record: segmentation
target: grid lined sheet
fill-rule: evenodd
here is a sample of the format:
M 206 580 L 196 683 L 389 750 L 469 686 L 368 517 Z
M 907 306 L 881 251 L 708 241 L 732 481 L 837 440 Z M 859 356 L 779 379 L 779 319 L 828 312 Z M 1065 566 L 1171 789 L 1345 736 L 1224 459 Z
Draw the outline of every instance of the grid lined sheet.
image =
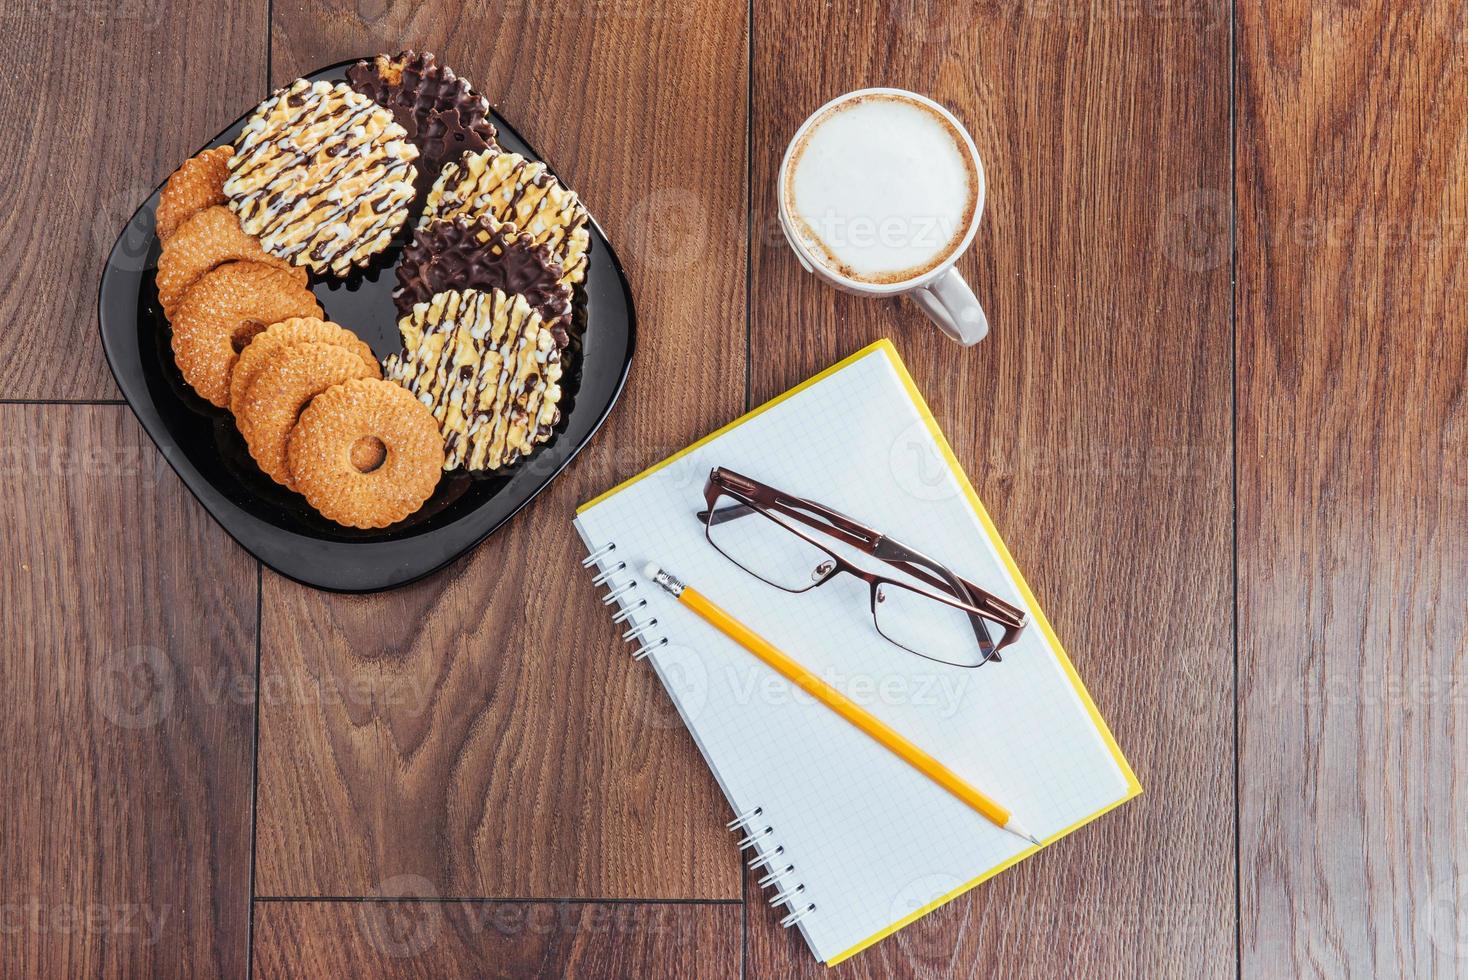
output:
M 696 517 L 708 471 L 719 465 L 833 507 L 949 564 L 960 575 L 1023 607 L 1022 597 L 904 387 L 885 348 L 880 348 L 581 513 L 576 524 L 590 549 L 615 541 L 601 568 L 626 564 L 610 583 L 637 582 L 620 600 L 651 638 L 668 641 L 649 656 L 736 813 L 762 809 L 752 826 L 762 849 L 784 848 L 772 861 L 776 871 L 794 865 L 780 888 L 802 886 L 778 912 L 816 906 L 798 923 L 817 957 L 825 962 L 1009 859 L 1030 845 L 991 824 L 716 631 L 640 574 L 650 560 L 683 579 L 1008 808 L 1043 840 L 1127 798 L 1130 784 L 1036 622 L 998 663 L 971 670 L 934 664 L 903 652 L 874 632 L 867 585 L 847 575 L 795 596 L 751 578 L 710 546 Z

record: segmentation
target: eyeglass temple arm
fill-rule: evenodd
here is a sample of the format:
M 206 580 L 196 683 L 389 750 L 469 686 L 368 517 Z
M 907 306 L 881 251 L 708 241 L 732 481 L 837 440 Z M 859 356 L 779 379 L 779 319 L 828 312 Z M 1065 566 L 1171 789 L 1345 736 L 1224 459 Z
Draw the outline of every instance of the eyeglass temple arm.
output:
M 881 536 L 878 532 L 820 504 L 800 498 L 793 498 L 780 494 L 766 506 L 811 527 L 829 534 L 852 546 L 868 551 Z M 713 527 L 755 512 L 755 508 L 747 503 L 741 502 L 712 512 L 705 510 L 697 512 L 697 519 Z M 806 511 L 817 513 L 822 519 L 816 519 Z
M 944 590 L 977 609 L 1004 627 L 1004 633 L 996 645 L 990 637 L 982 615 L 970 612 L 968 616 L 979 644 L 992 659 L 1000 660 L 998 652 L 1015 642 L 1026 624 L 1027 616 L 1023 611 L 958 576 L 944 565 L 884 535 L 875 544 L 873 556 L 904 567 L 908 574 L 937 588 Z
M 930 579 L 928 584 L 942 584 L 951 588 L 959 585 L 962 589 L 957 593 L 962 599 L 966 593 L 968 602 L 1003 624 L 1022 628 L 1027 622 L 1027 615 L 1024 611 L 976 585 L 958 576 L 942 564 L 884 535 L 878 542 L 873 556 L 887 560 L 926 568 L 943 578 L 942 583 L 932 583 Z M 911 574 L 921 579 L 928 578 L 918 569 L 912 569 Z
M 792 518 L 866 552 L 871 552 L 873 546 L 882 536 L 881 532 L 813 500 L 784 493 L 736 472 L 715 468 L 705 489 L 705 498 L 711 500 L 720 492 L 730 494 L 747 494 L 760 500 L 760 506 L 783 513 Z M 716 526 L 756 511 L 751 504 L 742 503 L 713 512 L 699 511 L 699 520 Z M 821 519 L 812 518 L 812 512 Z

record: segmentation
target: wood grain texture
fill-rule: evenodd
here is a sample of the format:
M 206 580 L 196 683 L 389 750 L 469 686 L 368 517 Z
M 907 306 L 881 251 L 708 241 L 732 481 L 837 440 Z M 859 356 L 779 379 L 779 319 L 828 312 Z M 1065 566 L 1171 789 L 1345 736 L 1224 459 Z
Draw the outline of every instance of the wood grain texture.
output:
M 0 10 L 0 61 L 14 69 L 0 94 L 0 107 L 13 135 L 0 148 L 0 237 L 7 243 L 0 261 L 0 323 L 0 399 L 89 399 L 118 397 L 96 334 L 97 283 L 111 247 L 135 210 L 185 158 L 262 95 L 265 82 L 265 0 L 241 0 L 224 7 L 181 0 L 17 0 Z M 146 254 L 138 246 L 123 259 L 141 263 Z
M 469 558 L 418 586 L 375 598 L 332 597 L 265 577 L 264 673 L 336 686 L 363 683 L 371 696 L 316 703 L 287 697 L 262 706 L 259 894 L 364 895 L 395 874 L 420 874 L 445 897 L 738 897 L 738 863 L 722 828 L 726 805 L 653 675 L 633 662 L 577 560 L 585 553 L 570 523 L 575 506 L 738 413 L 744 390 L 745 12 L 741 5 L 669 2 L 631 5 L 394 5 L 375 18 L 328 3 L 276 6 L 276 81 L 342 58 L 410 46 L 433 49 L 477 84 L 583 197 L 626 261 L 639 312 L 639 348 L 626 394 L 606 429 L 550 490 Z M 685 235 L 689 215 L 732 216 L 728 234 Z
M 456 977 L 513 978 L 588 978 L 592 980 L 672 978 L 694 980 L 733 980 L 740 975 L 740 907 L 722 904 L 379 902 L 257 902 L 254 953 L 255 976 L 262 978 L 312 976 L 407 978 Z
M 897 0 L 836 5 L 757 3 L 754 18 L 753 201 L 757 242 L 753 266 L 751 361 L 753 401 L 765 399 L 877 337 L 892 336 L 1140 778 L 1146 795 L 838 968 L 836 976 L 1216 976 L 1232 972 L 1235 957 L 1232 747 L 1229 239 L 1229 13 L 1222 3 L 950 4 Z M 971 351 L 950 344 L 906 300 L 872 301 L 839 294 L 804 274 L 776 228 L 775 176 L 785 145 L 806 115 L 835 94 L 872 84 L 914 88 L 949 106 L 968 125 L 987 164 L 988 206 L 975 245 L 960 266 L 991 314 L 992 336 Z M 749 976 L 825 975 L 793 931 L 780 930 L 768 909 L 750 905 Z
M 0 685 L 0 867 L 0 974 L 7 976 L 241 976 L 247 964 L 256 566 L 189 497 L 124 407 L 0 406 L 0 428 L 5 434 L 0 470 L 0 645 L 4 677 Z
M 1468 959 L 1468 802 L 1464 667 L 1468 660 L 1468 315 L 1464 307 L 1468 201 L 1468 26 L 1461 5 L 1288 2 L 1240 5 L 1238 172 L 1239 585 L 1241 692 L 1240 801 L 1243 975 L 1461 977 Z

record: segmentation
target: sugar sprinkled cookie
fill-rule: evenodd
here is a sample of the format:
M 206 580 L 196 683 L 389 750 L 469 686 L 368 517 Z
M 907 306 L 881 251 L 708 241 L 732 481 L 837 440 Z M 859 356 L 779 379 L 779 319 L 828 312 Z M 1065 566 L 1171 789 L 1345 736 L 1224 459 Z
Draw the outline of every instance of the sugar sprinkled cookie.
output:
M 404 224 L 413 200 L 418 151 L 389 111 L 344 84 L 299 79 L 261 104 L 237 138 L 224 193 L 246 232 L 258 236 L 267 251 L 316 272 L 344 275 L 388 246 L 394 233 Z
M 288 437 L 287 462 L 294 486 L 320 514 L 338 523 L 359 528 L 380 528 L 396 523 L 420 509 L 435 489 L 443 471 L 443 446 L 438 426 L 430 411 L 401 386 L 381 379 L 356 379 L 329 388 L 312 398 Z
M 399 321 L 405 349 L 384 362 L 384 376 L 402 385 L 431 410 L 443 436 L 446 470 L 462 466 L 473 471 L 496 470 L 512 463 L 548 439 L 559 417 L 561 355 L 550 331 L 524 298 L 499 291 L 456 290 L 438 294 Z
M 354 378 L 381 377 L 375 364 L 369 369 L 352 351 L 330 344 L 308 342 L 284 347 L 275 352 L 254 377 L 245 393 L 243 407 L 235 419 L 251 454 L 263 471 L 277 482 L 290 488 L 292 484 L 286 458 L 287 439 L 302 411 L 314 396 L 332 386 Z
M 564 187 L 539 161 L 531 161 L 519 155 L 493 149 L 469 154 L 446 166 L 429 194 L 420 226 L 462 215 L 472 218 L 486 215 L 498 224 L 513 224 L 516 231 L 524 233 L 533 244 L 547 244 L 564 267 L 564 281 L 573 287 L 585 278 L 589 240 L 589 216 L 574 192 Z
M 189 217 L 164 244 L 157 266 L 156 278 L 159 300 L 166 317 L 171 321 L 180 302 L 189 288 L 207 272 L 227 262 L 252 261 L 287 269 L 303 287 L 307 281 L 304 270 L 296 269 L 283 260 L 264 251 L 259 241 L 243 231 L 236 216 L 226 207 L 214 205 Z
M 531 244 L 527 236 L 482 216 L 474 219 L 462 215 L 449 221 L 435 221 L 416 231 L 413 241 L 405 248 L 395 271 L 399 284 L 392 294 L 400 316 L 408 315 L 416 304 L 426 301 L 439 292 L 455 289 L 493 290 L 522 295 L 548 325 L 562 348 L 568 343 L 571 314 L 572 290 L 563 280 L 565 271 L 548 246 Z
M 229 161 L 234 151 L 229 145 L 206 150 L 187 160 L 171 175 L 161 191 L 155 214 L 155 230 L 160 242 L 168 239 L 185 220 L 207 207 L 224 204 L 226 199 L 222 188 L 229 172 Z
M 270 324 L 289 318 L 320 316 L 321 309 L 313 294 L 296 280 L 292 272 L 257 262 L 231 262 L 208 272 L 186 292 L 173 321 L 171 344 L 177 364 L 187 382 L 199 395 L 220 408 L 229 405 L 229 380 L 240 350 Z
M 420 191 L 427 192 L 445 165 L 470 152 L 478 152 L 495 146 L 496 130 L 488 118 L 489 102 L 448 66 L 438 64 L 433 53 L 408 50 L 393 56 L 381 53 L 371 61 L 360 61 L 346 72 L 350 87 L 392 112 L 394 117 L 420 152 L 418 163 Z
M 240 353 L 239 358 L 231 374 L 229 392 L 229 407 L 234 414 L 239 415 L 243 408 L 245 394 L 257 373 L 280 348 L 307 342 L 326 343 L 345 348 L 357 356 L 370 371 L 378 369 L 377 361 L 369 346 L 351 331 L 335 323 L 323 320 L 315 316 L 289 318 L 272 324 L 256 335 Z

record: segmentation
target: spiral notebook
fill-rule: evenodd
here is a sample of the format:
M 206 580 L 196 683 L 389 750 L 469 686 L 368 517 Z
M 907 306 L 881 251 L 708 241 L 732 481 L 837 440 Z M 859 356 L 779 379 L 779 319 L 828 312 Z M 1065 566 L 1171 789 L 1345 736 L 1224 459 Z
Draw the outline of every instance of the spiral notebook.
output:
M 834 965 L 1040 849 L 993 825 L 792 685 L 641 576 L 644 562 L 660 563 L 1018 815 L 1046 846 L 1141 792 L 1138 783 L 892 345 L 882 340 L 579 508 L 574 522 L 589 551 L 586 562 L 635 656 L 656 671 L 732 807 L 731 845 L 745 849 L 782 924 L 799 929 L 818 960 Z M 710 546 L 697 519 L 704 482 L 712 467 L 721 465 L 837 509 L 949 564 L 956 573 L 1029 611 L 1032 623 L 999 662 L 971 669 L 934 664 L 898 650 L 874 632 L 867 590 L 860 582 L 830 584 L 795 596 L 753 579 Z

